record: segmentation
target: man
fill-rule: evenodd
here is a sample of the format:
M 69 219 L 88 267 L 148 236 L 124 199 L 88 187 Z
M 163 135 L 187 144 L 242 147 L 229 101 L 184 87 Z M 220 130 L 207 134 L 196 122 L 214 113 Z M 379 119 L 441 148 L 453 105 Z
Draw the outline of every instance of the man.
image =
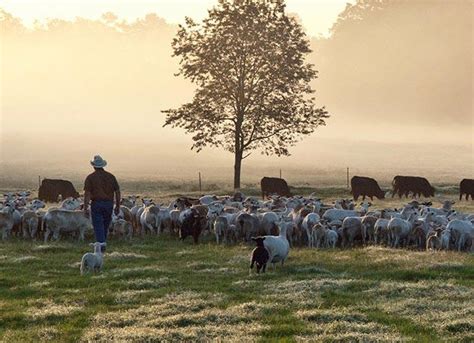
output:
M 84 215 L 89 217 L 89 203 L 91 200 L 91 217 L 96 239 L 96 242 L 105 243 L 107 238 L 107 232 L 111 222 L 113 210 L 117 216 L 120 211 L 120 205 L 121 195 L 118 183 L 114 175 L 104 170 L 104 168 L 108 163 L 99 156 L 95 156 L 93 161 L 90 162 L 95 171 L 86 178 L 84 186 Z M 114 197 L 115 199 L 115 210 L 114 207 Z M 102 248 L 105 252 L 105 247 Z

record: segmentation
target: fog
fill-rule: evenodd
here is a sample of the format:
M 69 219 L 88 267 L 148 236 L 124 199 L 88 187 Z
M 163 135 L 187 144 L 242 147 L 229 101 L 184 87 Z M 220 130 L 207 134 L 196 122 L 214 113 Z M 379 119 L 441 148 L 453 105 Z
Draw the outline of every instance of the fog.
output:
M 45 176 L 79 177 L 89 170 L 88 161 L 98 152 L 109 161 L 110 169 L 123 177 L 168 179 L 193 177 L 199 170 L 211 178 L 231 180 L 232 154 L 211 148 L 198 154 L 190 150 L 191 138 L 178 129 L 163 128 L 164 118 L 161 110 L 179 106 L 192 98 L 193 86 L 187 81 L 173 75 L 178 71 L 178 60 L 171 57 L 171 42 L 177 29 L 154 13 L 134 22 L 126 22 L 109 12 L 99 20 L 77 19 L 73 21 L 54 20 L 28 30 L 13 14 L 4 13 L 1 17 L 1 112 L 0 133 L 2 178 Z M 311 179 L 308 174 L 334 170 L 344 174 L 346 165 L 360 174 L 369 175 L 417 173 L 449 182 L 474 175 L 473 71 L 472 2 L 365 1 L 349 7 L 339 16 L 328 38 L 311 38 L 314 51 L 309 59 L 320 73 L 314 84 L 318 104 L 326 106 L 331 117 L 323 127 L 291 149 L 292 157 L 265 157 L 256 152 L 244 162 L 243 181 L 253 180 L 265 173 L 276 175 L 281 167 L 289 179 Z M 380 3 L 374 9 L 369 3 Z

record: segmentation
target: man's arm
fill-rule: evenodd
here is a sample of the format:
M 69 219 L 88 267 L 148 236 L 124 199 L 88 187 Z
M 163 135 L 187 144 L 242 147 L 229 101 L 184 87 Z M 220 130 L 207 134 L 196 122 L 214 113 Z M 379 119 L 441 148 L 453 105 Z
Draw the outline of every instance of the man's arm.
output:
M 120 190 L 119 189 L 115 191 L 115 211 L 114 209 L 115 215 L 118 215 L 120 212 L 121 194 Z
M 83 208 L 85 216 L 88 217 L 89 215 L 89 206 L 91 195 L 90 191 L 89 190 L 85 190 L 84 195 L 84 206 Z

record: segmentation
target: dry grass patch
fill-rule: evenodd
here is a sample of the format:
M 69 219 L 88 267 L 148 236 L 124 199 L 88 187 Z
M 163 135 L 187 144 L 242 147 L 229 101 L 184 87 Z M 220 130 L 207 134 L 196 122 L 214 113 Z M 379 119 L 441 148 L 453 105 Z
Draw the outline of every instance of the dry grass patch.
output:
M 32 302 L 30 306 L 27 310 L 25 314 L 29 317 L 34 320 L 43 320 L 48 318 L 57 317 L 62 317 L 67 316 L 74 312 L 81 310 L 84 306 L 73 303 L 56 303 L 49 299 L 40 299 Z
M 297 340 L 306 341 L 326 341 L 330 342 L 339 341 L 357 342 L 396 341 L 403 341 L 403 338 L 395 331 L 389 327 L 369 320 L 366 315 L 353 309 L 347 308 L 342 309 L 321 309 L 303 310 L 297 311 L 296 316 L 308 323 L 308 327 L 311 331 L 311 334 L 297 337 Z
M 99 314 L 93 319 L 92 326 L 84 333 L 83 340 L 89 341 L 93 340 L 110 341 L 130 341 L 134 342 L 155 340 L 164 341 L 175 341 L 183 340 L 188 341 L 223 340 L 227 341 L 246 340 L 255 340 L 260 331 L 265 327 L 257 322 L 263 313 L 264 306 L 253 302 L 229 307 L 221 310 L 218 305 L 223 300 L 223 296 L 218 294 L 210 295 L 202 295 L 191 291 L 179 294 L 172 294 L 153 301 L 146 305 L 129 310 Z
M 115 252 L 105 254 L 104 257 L 105 260 L 110 259 L 114 260 L 129 259 L 145 259 L 149 257 L 147 255 L 134 253 L 121 252 L 113 251 Z

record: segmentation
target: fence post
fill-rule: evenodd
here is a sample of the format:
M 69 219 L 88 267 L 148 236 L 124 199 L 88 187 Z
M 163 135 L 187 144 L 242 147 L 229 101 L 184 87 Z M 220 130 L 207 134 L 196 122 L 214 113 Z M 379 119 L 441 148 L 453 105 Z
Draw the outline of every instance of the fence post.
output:
M 199 172 L 199 191 L 202 192 L 202 183 L 201 176 L 201 172 Z
M 41 176 L 38 176 L 38 191 L 41 185 Z
M 282 177 L 282 171 L 280 168 L 279 173 L 280 180 Z
M 347 189 L 349 189 L 349 167 L 347 167 Z

